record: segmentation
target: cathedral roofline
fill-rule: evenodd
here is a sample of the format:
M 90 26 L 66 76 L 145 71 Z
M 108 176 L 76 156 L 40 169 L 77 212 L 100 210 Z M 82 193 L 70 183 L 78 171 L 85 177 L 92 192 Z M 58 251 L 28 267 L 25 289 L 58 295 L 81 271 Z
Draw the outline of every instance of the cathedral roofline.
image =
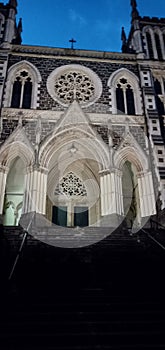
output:
M 112 59 L 118 60 L 122 59 L 127 60 L 133 61 L 131 60 L 136 60 L 136 55 L 134 54 L 118 52 L 103 51 L 91 50 L 80 49 L 60 48 L 43 46 L 19 45 L 12 45 L 11 48 L 11 53 L 20 53 L 25 54 L 23 53 L 30 54 L 43 55 L 50 56 L 54 55 L 59 56 L 65 56 L 86 58 L 103 59 Z
M 163 24 L 164 26 L 165 22 L 165 18 L 154 17 L 144 16 L 143 17 L 139 17 L 139 20 L 142 22 L 146 22 L 144 23 L 148 22 L 147 23 L 149 22 L 154 24 L 155 23 Z

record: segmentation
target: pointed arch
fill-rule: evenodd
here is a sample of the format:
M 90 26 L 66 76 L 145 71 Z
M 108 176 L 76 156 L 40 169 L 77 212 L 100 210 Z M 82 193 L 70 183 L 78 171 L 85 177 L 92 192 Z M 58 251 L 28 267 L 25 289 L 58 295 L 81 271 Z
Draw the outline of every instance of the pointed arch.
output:
M 115 166 L 121 170 L 125 162 L 128 161 L 134 164 L 138 172 L 140 172 L 148 170 L 148 161 L 147 157 L 144 153 L 140 147 L 134 147 L 131 145 L 130 147 L 129 145 L 125 147 L 121 147 L 116 153 L 114 157 L 114 160 Z
M 22 212 L 25 183 L 26 167 L 24 161 L 20 157 L 16 156 L 10 163 L 7 177 L 6 182 L 4 198 L 4 211 L 3 209 L 4 217 L 4 225 L 17 226 Z
M 106 169 L 109 165 L 109 153 L 108 146 L 104 143 L 99 135 L 93 134 L 88 131 L 84 130 L 81 126 L 79 128 L 72 126 L 72 128 L 66 128 L 65 130 L 61 130 L 56 134 L 51 135 L 46 141 L 44 141 L 40 149 L 39 156 L 39 160 L 42 167 L 49 169 L 51 168 L 54 161 L 54 154 L 56 161 L 64 162 L 68 160 L 68 154 L 70 154 L 72 145 L 74 145 L 77 153 L 77 157 L 93 159 L 98 162 L 100 168 L 100 172 L 104 167 Z
M 3 166 L 10 167 L 11 162 L 17 157 L 20 157 L 27 167 L 34 163 L 34 154 L 30 148 L 22 142 L 18 141 L 16 141 L 11 144 L 3 145 L 3 147 L 0 154 L 0 164 Z
M 155 44 L 153 28 L 150 26 L 148 25 L 144 27 L 142 32 L 144 39 L 146 51 L 147 58 L 154 59 L 155 57 Z
M 128 161 L 134 164 L 138 172 L 147 171 L 148 171 L 149 167 L 149 163 L 147 155 L 136 140 L 130 131 L 127 131 L 123 136 L 123 140 L 118 149 L 115 153 L 114 156 L 114 166 L 121 170 L 125 162 Z
M 108 85 L 110 93 L 112 97 L 112 113 L 117 114 L 123 113 L 131 115 L 137 114 L 141 115 L 142 113 L 142 108 L 141 93 L 140 89 L 139 80 L 137 76 L 132 72 L 127 69 L 123 68 L 122 68 L 112 73 L 108 81 Z M 122 95 L 122 100 L 121 97 L 121 93 Z M 120 89 L 120 94 L 119 92 Z
M 4 107 L 25 108 L 32 108 L 36 109 L 38 106 L 38 98 L 40 85 L 42 80 L 41 75 L 38 69 L 31 63 L 25 60 L 15 64 L 9 68 L 8 73 L 5 92 L 4 97 Z
M 158 59 L 161 60 L 163 59 L 163 55 L 162 46 L 163 42 L 162 44 L 162 36 L 161 38 L 162 33 L 160 29 L 161 28 L 155 27 L 154 28 L 154 32 L 155 44 L 157 52 Z

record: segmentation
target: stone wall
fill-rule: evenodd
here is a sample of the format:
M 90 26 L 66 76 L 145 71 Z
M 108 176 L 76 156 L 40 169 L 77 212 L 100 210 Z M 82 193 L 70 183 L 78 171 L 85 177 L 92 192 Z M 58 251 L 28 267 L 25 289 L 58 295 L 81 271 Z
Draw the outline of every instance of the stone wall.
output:
M 133 64 L 118 63 L 95 61 L 89 59 L 85 61 L 80 59 L 78 61 L 73 58 L 60 59 L 56 57 L 41 58 L 40 56 L 33 57 L 28 55 L 25 60 L 36 66 L 40 72 L 42 79 L 40 90 L 40 94 L 39 109 L 46 110 L 52 109 L 55 110 L 64 110 L 65 108 L 60 105 L 52 99 L 47 90 L 46 84 L 48 76 L 52 73 L 53 70 L 64 65 L 74 64 L 78 64 L 88 68 L 94 71 L 98 75 L 102 82 L 103 86 L 103 92 L 99 100 L 93 105 L 89 107 L 84 109 L 85 112 L 96 112 L 105 113 L 109 112 L 110 97 L 109 90 L 108 86 L 107 86 L 110 75 L 117 70 L 121 68 L 125 68 L 129 70 L 138 76 L 138 69 L 137 65 Z M 9 58 L 8 69 L 13 65 L 25 59 L 25 56 L 15 55 L 10 54 Z

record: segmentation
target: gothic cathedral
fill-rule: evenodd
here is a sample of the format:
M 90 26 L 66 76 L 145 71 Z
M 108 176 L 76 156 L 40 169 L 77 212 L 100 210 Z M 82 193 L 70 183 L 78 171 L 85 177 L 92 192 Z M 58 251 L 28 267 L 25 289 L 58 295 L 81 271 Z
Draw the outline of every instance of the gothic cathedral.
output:
M 164 150 L 165 136 L 164 130 L 165 122 L 165 19 L 141 17 L 138 11 L 136 1 L 131 1 L 131 26 L 128 39 L 122 27 L 122 52 L 107 52 L 56 48 L 21 45 L 22 22 L 16 23 L 17 0 L 9 0 L 7 4 L 0 2 L 0 176 L 0 214 L 4 226 L 18 226 L 22 216 L 35 212 L 49 222 L 59 226 L 72 228 L 83 227 L 115 227 L 123 222 L 128 227 L 140 227 L 146 223 L 151 216 L 162 220 L 165 207 L 165 154 Z

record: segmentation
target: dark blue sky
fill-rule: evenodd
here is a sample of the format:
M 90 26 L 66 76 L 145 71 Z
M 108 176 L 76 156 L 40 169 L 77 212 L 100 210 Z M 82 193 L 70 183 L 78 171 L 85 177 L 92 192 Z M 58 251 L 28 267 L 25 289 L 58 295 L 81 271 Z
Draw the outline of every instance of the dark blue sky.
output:
M 130 0 L 18 0 L 18 13 L 17 18 L 22 17 L 23 21 L 23 44 L 34 45 L 39 45 L 55 47 L 70 47 L 69 41 L 73 36 L 77 41 L 75 48 L 80 49 L 102 50 L 109 51 L 120 51 L 121 47 L 121 27 L 124 26 L 127 33 L 129 32 L 130 24 L 130 12 L 131 14 Z M 139 12 L 141 16 L 150 16 L 165 17 L 165 0 L 137 0 Z

